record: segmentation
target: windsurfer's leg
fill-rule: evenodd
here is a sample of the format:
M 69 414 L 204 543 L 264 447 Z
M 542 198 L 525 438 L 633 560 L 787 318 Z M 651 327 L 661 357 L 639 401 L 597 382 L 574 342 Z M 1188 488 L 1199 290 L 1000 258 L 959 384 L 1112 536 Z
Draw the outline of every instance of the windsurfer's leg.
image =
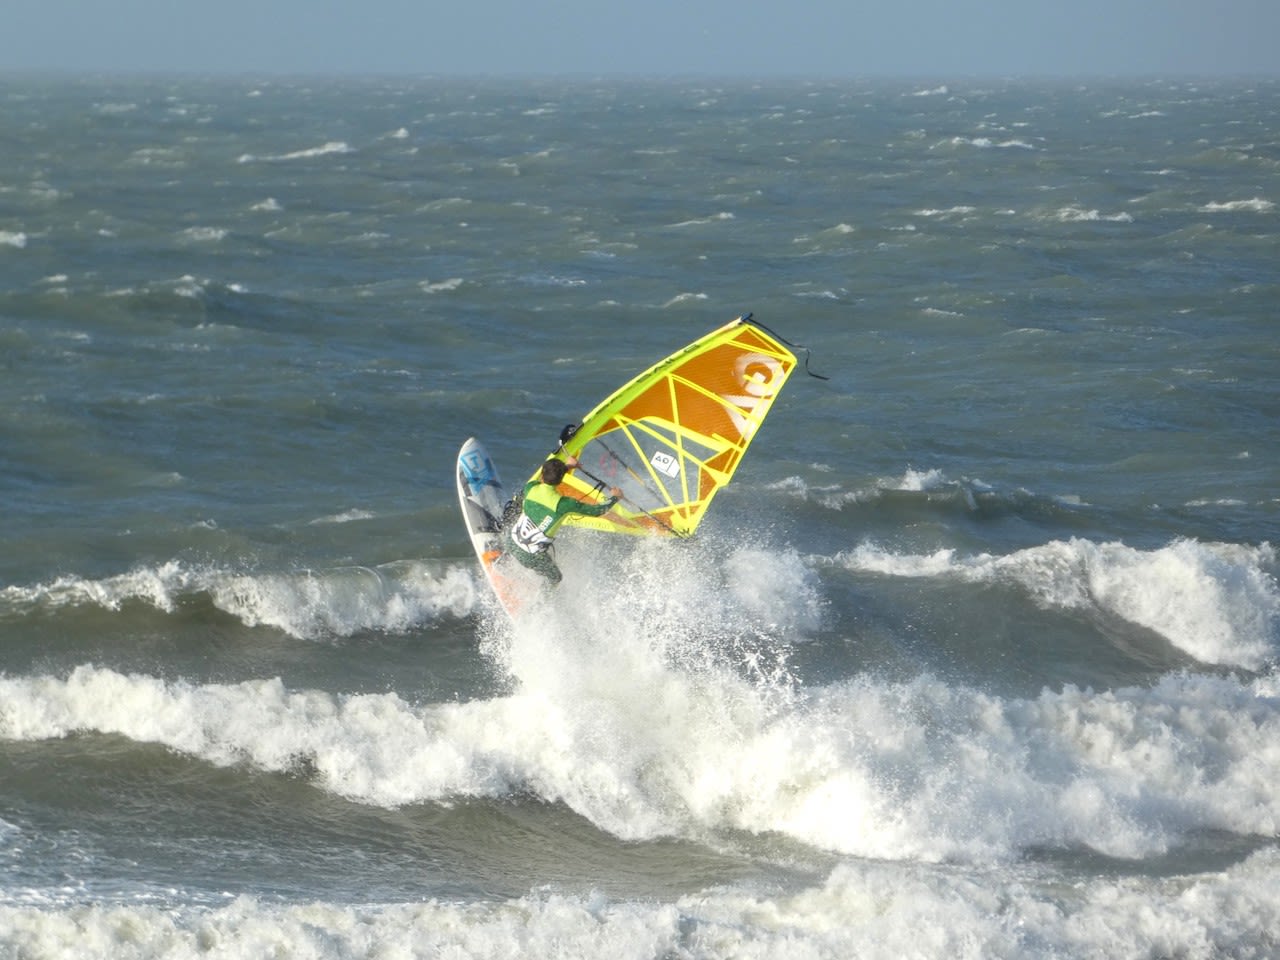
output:
M 546 551 L 533 556 L 534 563 L 530 565 L 534 570 L 549 580 L 552 586 L 558 585 L 562 579 L 562 573 L 552 558 L 550 551 Z
M 518 548 L 514 548 L 510 551 L 522 565 L 536 572 L 550 581 L 551 585 L 558 585 L 562 579 L 562 574 L 552 557 L 550 551 L 533 554 Z

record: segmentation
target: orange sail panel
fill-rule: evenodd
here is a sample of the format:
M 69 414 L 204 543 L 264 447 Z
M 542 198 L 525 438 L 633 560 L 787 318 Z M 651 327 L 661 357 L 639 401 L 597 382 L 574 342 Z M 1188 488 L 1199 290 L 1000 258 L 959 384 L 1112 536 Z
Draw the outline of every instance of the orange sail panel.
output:
M 577 433 L 564 447 L 564 452 L 579 457 L 582 467 L 567 476 L 561 491 L 584 499 L 599 500 L 612 486 L 622 489 L 622 500 L 615 509 L 600 517 L 571 515 L 563 522 L 613 532 L 681 537 L 692 535 L 717 492 L 728 483 L 797 361 L 793 353 L 769 333 L 741 317 L 666 358 L 612 394 L 587 415 Z

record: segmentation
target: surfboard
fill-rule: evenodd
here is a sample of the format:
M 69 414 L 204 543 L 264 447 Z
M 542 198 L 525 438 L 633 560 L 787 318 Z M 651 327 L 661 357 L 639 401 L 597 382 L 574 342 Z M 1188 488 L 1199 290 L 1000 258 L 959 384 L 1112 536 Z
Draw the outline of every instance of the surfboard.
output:
M 522 579 L 511 558 L 506 557 L 502 532 L 502 518 L 506 499 L 496 466 L 481 442 L 472 436 L 463 444 L 457 457 L 457 486 L 463 518 L 472 546 L 496 597 L 508 614 L 514 618 L 523 603 Z

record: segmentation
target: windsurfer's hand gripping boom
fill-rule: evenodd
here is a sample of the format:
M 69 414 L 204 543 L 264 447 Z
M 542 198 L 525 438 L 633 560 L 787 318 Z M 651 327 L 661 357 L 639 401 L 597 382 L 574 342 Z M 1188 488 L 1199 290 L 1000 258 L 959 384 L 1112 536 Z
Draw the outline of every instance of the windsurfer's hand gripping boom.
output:
M 565 457 L 565 464 L 568 469 L 576 469 L 581 467 L 581 461 L 575 456 L 570 454 Z M 616 501 L 621 501 L 623 497 L 621 488 L 615 486 L 610 488 L 610 495 Z M 586 474 L 594 480 L 598 479 L 588 473 Z

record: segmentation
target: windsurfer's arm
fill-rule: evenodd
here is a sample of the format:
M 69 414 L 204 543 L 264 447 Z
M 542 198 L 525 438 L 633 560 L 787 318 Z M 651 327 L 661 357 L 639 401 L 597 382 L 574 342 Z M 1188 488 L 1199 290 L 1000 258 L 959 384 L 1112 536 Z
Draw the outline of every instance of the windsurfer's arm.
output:
M 621 490 L 615 487 L 611 491 L 611 497 L 599 503 L 593 504 L 587 503 L 570 496 L 562 496 L 556 509 L 559 515 L 574 513 L 590 516 L 601 516 L 608 512 L 621 498 Z

